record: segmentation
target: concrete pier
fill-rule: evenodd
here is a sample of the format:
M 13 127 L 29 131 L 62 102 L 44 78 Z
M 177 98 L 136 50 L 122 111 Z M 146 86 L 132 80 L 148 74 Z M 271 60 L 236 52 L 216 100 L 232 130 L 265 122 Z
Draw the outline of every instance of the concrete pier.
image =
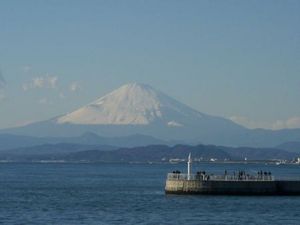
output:
M 238 180 L 240 179 L 232 179 L 231 176 L 228 180 L 224 175 L 224 180 L 219 177 L 212 177 L 208 180 L 205 180 L 200 177 L 195 176 L 191 176 L 190 180 L 186 179 L 184 174 L 180 174 L 180 176 L 175 176 L 171 173 L 166 180 L 165 192 L 168 194 L 209 194 L 218 195 L 216 194 L 225 195 L 300 195 L 300 181 L 285 181 L 275 180 L 271 177 L 266 179 L 260 178 L 253 178 Z
M 260 171 L 255 175 L 248 174 L 244 171 L 240 171 L 232 175 L 228 175 L 226 170 L 223 175 L 209 175 L 204 170 L 192 175 L 191 171 L 192 157 L 191 159 L 191 152 L 188 157 L 187 166 L 187 174 L 183 174 L 179 171 L 175 171 L 167 175 L 165 190 L 166 194 L 197 194 L 230 195 L 300 195 L 300 180 L 275 180 L 274 176 L 272 176 L 271 172 L 266 172 Z

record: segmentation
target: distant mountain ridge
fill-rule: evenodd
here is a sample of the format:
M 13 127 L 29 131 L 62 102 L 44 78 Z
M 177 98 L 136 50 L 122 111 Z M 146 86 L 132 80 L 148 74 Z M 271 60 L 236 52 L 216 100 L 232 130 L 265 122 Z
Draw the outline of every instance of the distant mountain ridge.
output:
M 92 149 L 97 149 L 103 151 L 109 151 L 118 149 L 118 147 L 111 146 L 107 145 L 87 145 L 81 144 L 63 143 L 60 143 L 56 144 L 45 144 L 26 147 L 21 147 L 13 149 L 5 150 L 0 151 L 0 155 L 17 155 L 21 156 L 32 155 L 52 155 L 59 154 L 57 155 L 76 152 L 86 151 Z
M 295 152 L 300 153 L 300 141 L 296 141 L 292 142 L 286 142 L 281 144 L 275 147 L 277 148 L 285 150 L 291 152 Z
M 299 156 L 299 153 L 293 153 L 278 149 L 246 148 L 234 148 L 221 146 L 207 145 L 198 145 L 194 146 L 186 145 L 177 145 L 173 146 L 159 145 L 155 145 L 127 148 L 116 148 L 109 146 L 95 146 L 87 145 L 65 144 L 57 144 L 53 145 L 45 145 L 25 148 L 15 149 L 0 152 L 0 160 L 25 161 L 51 160 L 73 162 L 81 162 L 81 161 L 96 162 L 167 162 L 171 159 L 185 159 L 188 153 L 192 153 L 194 159 L 211 160 L 209 159 L 228 160 L 242 160 L 246 159 L 251 160 L 292 159 Z
M 67 144 L 90 145 L 88 146 L 95 145 L 109 146 L 120 147 L 127 147 L 144 146 L 154 144 L 172 144 L 165 141 L 154 138 L 150 136 L 142 135 L 137 135 L 139 134 L 128 136 L 110 138 L 112 137 L 101 137 L 93 133 L 89 132 L 77 137 L 38 137 L 24 136 L 8 134 L 0 134 L 0 151 L 12 149 L 21 148 L 33 147 L 39 145 L 56 144 L 60 144 L 62 143 Z
M 22 127 L 0 130 L 0 134 L 8 133 L 11 134 L 41 137 L 50 137 L 54 136 L 63 137 L 69 137 L 80 136 L 87 132 L 91 132 L 98 135 L 112 138 L 116 137 L 129 136 L 137 134 L 151 136 L 157 139 L 165 141 L 175 140 L 178 143 L 200 143 L 233 146 L 270 147 L 278 145 L 285 142 L 300 141 L 300 129 L 271 130 L 257 129 L 248 129 L 229 120 L 221 117 L 213 116 L 197 111 L 157 90 L 148 85 L 133 83 L 125 85 L 89 104 L 74 111 L 58 117 L 45 121 L 35 123 Z

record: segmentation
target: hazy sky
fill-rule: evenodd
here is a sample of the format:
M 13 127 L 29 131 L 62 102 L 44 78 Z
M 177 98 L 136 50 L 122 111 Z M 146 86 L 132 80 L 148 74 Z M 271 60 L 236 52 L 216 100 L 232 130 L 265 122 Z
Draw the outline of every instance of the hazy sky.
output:
M 72 0 L 31 0 L 1 0 L 0 8 L 0 128 L 20 125 L 33 121 L 47 119 L 73 110 L 90 102 L 125 83 L 136 82 L 147 83 L 202 112 L 234 119 L 250 127 L 287 128 L 300 127 L 300 0 L 229 1 L 213 0 L 206 1 L 144 0 L 128 1 Z

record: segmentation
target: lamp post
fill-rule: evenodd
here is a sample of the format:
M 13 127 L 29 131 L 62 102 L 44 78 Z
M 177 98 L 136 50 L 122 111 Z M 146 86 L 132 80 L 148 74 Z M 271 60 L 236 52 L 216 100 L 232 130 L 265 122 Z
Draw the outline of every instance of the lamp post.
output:
M 191 166 L 192 162 L 191 153 L 189 153 L 188 160 L 188 164 L 187 162 L 188 166 L 188 180 L 192 179 L 191 178 Z

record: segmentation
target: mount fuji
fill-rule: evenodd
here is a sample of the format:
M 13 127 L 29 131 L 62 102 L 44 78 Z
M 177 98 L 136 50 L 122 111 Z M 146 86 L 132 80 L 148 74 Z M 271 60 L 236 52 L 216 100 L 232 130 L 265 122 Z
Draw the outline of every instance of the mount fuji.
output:
M 141 126 L 157 125 L 163 127 L 188 127 L 200 122 L 201 121 L 221 122 L 226 123 L 224 122 L 232 123 L 220 118 L 209 116 L 199 112 L 181 103 L 148 85 L 135 83 L 127 84 L 99 99 L 75 111 L 58 118 L 55 120 L 59 124 L 63 124 L 98 125 Z
M 75 136 L 79 136 L 87 132 L 92 132 L 99 135 L 109 137 L 115 137 L 128 136 L 136 134 L 148 135 L 159 139 L 183 141 L 186 143 L 199 143 L 237 146 L 241 145 L 256 146 L 272 146 L 287 141 L 293 141 L 300 140 L 300 130 L 286 131 L 288 130 L 278 131 L 265 130 L 259 129 L 253 130 L 245 128 L 225 118 L 208 115 L 200 112 L 145 84 L 131 83 L 123 86 L 87 105 L 67 114 L 46 121 L 35 123 L 22 127 L 1 130 L 0 133 L 6 133 L 22 135 L 40 136 L 54 136 L 58 137 Z

